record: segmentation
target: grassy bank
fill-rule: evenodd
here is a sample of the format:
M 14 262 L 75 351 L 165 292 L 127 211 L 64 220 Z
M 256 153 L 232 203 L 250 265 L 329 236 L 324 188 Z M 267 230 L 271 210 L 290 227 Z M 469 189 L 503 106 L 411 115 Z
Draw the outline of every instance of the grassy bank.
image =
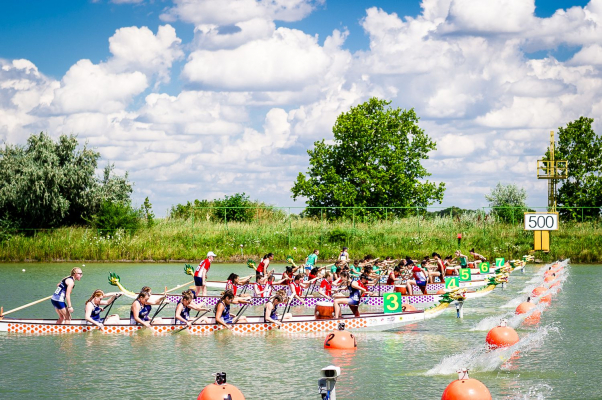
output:
M 339 221 L 333 222 L 291 217 L 252 223 L 219 223 L 208 221 L 159 220 L 155 226 L 141 230 L 133 234 L 121 231 L 107 238 L 94 229 L 78 228 L 67 228 L 18 234 L 2 242 L 0 250 L 0 261 L 66 261 L 81 260 L 112 261 L 141 261 L 200 260 L 210 250 L 218 254 L 218 261 L 240 262 L 251 258 L 256 259 L 268 252 L 274 252 L 277 260 L 283 260 L 288 253 L 300 262 L 315 248 L 320 250 L 320 259 L 335 259 L 342 245 L 348 246 L 352 258 L 370 254 L 383 257 L 388 255 L 421 257 L 434 251 L 446 256 L 457 249 L 457 232 L 463 233 L 461 248 L 466 255 L 471 247 L 490 258 L 496 257 L 515 258 L 527 254 L 533 245 L 533 233 L 522 230 L 522 225 L 507 224 L 471 216 L 458 218 L 440 217 L 426 219 L 418 217 L 369 222 Z M 560 231 L 552 233 L 550 254 L 536 253 L 536 258 L 546 261 L 569 256 L 573 262 L 590 263 L 602 263 L 602 224 L 598 222 L 562 222 Z

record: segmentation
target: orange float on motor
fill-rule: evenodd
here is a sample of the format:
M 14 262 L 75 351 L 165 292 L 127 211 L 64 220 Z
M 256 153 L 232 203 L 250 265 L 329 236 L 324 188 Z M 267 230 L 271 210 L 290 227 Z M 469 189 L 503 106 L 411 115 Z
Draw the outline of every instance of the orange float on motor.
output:
M 402 306 L 402 310 L 403 312 L 412 311 L 417 311 L 417 308 L 414 306 L 410 304 L 405 304 L 403 305 Z
M 547 290 L 545 287 L 541 286 L 540 286 L 533 289 L 532 294 L 533 296 L 537 297 L 546 292 Z
M 442 395 L 441 400 L 490 400 L 493 398 L 485 385 L 476 379 L 469 378 L 467 369 L 465 369 L 458 371 L 459 375 L 458 380 L 451 382 L 446 388 Z
M 226 398 L 234 400 L 245 400 L 245 398 L 241 391 L 236 387 L 230 384 L 226 383 L 226 375 L 224 372 L 216 374 L 216 381 L 212 384 L 206 386 L 200 393 L 197 398 L 197 400 L 222 400 Z
M 328 334 L 324 342 L 324 349 L 348 350 L 352 350 L 357 348 L 357 344 L 355 336 L 351 332 L 344 330 L 345 326 L 345 323 L 339 323 L 338 329 Z
M 502 320 L 500 325 L 490 330 L 487 335 L 486 341 L 490 348 L 500 348 L 509 347 L 515 344 L 519 341 L 519 336 L 513 328 L 507 326 L 505 320 Z

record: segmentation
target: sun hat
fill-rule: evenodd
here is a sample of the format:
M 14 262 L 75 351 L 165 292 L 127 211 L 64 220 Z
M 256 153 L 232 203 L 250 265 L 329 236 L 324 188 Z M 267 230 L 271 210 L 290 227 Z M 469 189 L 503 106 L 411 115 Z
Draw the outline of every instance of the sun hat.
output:
M 212 257 L 216 257 L 216 254 L 211 251 L 210 250 L 207 254 L 207 257 L 214 256 Z

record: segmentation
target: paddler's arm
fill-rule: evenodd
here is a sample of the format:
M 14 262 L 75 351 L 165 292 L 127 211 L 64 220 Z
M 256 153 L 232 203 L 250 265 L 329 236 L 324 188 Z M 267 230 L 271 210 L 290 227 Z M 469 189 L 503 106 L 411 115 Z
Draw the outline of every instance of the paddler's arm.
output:
M 175 315 L 176 320 L 178 320 L 185 324 L 189 326 L 191 325 L 190 321 L 187 320 L 180 315 L 183 307 L 183 305 L 180 301 L 180 303 L 178 303 L 176 308 Z
M 67 306 L 69 314 L 73 314 L 74 310 L 72 306 L 70 295 L 74 285 L 74 281 L 73 280 L 69 280 L 67 281 L 66 282 L 66 287 L 65 302 Z
M 221 302 L 217 304 L 215 318 L 217 324 L 224 326 L 224 327 L 230 331 L 231 327 L 223 321 L 221 316 L 224 310 L 224 306 Z
M 93 310 L 94 306 L 91 302 L 87 302 L 85 306 L 85 320 L 95 325 L 101 330 L 102 330 L 104 326 L 103 324 L 96 321 L 91 318 L 91 314 Z
M 135 321 L 147 327 L 147 328 L 151 328 L 149 321 L 145 321 L 143 320 L 139 317 L 140 309 L 140 305 L 138 301 L 135 301 L 132 305 L 131 310 Z
M 272 302 L 268 302 L 270 303 L 267 303 L 265 308 L 264 311 L 264 316 L 265 320 L 266 320 L 277 325 L 277 326 L 281 326 L 281 325 L 280 321 L 275 320 L 270 317 L 272 311 L 274 307 Z

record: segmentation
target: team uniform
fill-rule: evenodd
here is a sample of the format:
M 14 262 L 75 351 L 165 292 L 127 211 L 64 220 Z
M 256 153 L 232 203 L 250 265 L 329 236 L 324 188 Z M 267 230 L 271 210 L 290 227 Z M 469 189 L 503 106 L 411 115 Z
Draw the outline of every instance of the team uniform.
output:
M 295 284 L 293 281 L 292 283 L 292 287 L 293 285 L 294 292 L 291 293 L 293 293 L 300 297 L 302 296 L 303 290 L 302 286 L 299 284 Z
M 349 301 L 348 305 L 353 306 L 357 306 L 360 304 L 360 300 L 362 296 L 361 291 L 360 289 L 356 289 L 351 285 L 348 286 L 349 293 L 349 297 L 350 301 Z M 357 284 L 362 288 L 366 290 L 368 289 L 365 286 L 361 281 L 357 281 Z
M 232 316 L 230 314 L 230 305 L 228 305 L 224 302 L 220 300 L 220 304 L 221 302 L 224 306 L 224 309 L 221 315 L 221 317 L 224 323 L 228 324 L 232 324 L 233 322 Z
M 142 306 L 142 304 L 137 298 L 136 300 L 140 305 L 141 306 L 140 310 L 138 314 L 138 318 L 144 321 L 148 321 L 150 320 L 149 315 L 152 308 L 149 304 Z M 130 324 L 135 325 L 139 324 L 138 323 L 134 317 L 133 311 L 131 309 L 130 311 Z
M 323 293 L 327 296 L 330 297 L 332 296 L 332 283 L 330 282 L 326 279 L 323 279 L 320 285 L 320 290 L 324 289 Z
M 92 311 L 90 315 L 91 319 L 95 321 L 95 322 L 102 323 L 104 320 L 104 318 L 101 318 L 100 315 L 103 310 L 102 308 L 98 306 L 93 304 L 94 305 L 94 309 Z
M 190 310 L 192 309 L 182 304 L 182 309 L 180 313 L 180 317 L 181 317 L 187 321 L 190 319 Z M 184 324 L 183 322 L 178 319 L 175 319 L 175 323 L 178 324 Z M 180 301 L 182 300 L 178 301 L 178 304 L 182 302 Z
M 277 308 L 278 307 L 274 306 L 270 314 L 270 318 L 273 320 L 277 321 L 278 319 Z M 264 323 L 269 323 L 272 321 L 268 321 L 265 317 L 265 311 L 264 314 Z
M 307 257 L 306 265 L 305 263 L 305 269 L 310 270 L 314 267 L 318 257 L 314 252 Z
M 225 290 L 231 290 L 234 295 L 236 296 L 237 291 L 237 287 L 232 280 L 228 280 L 225 287 Z
M 67 279 L 71 279 L 75 282 L 74 278 L 70 276 L 62 279 L 54 293 L 51 298 L 51 302 L 56 309 L 60 310 L 66 308 L 67 306 L 65 302 L 66 293 L 67 287 L 66 283 Z
M 207 274 L 210 268 L 211 264 L 211 262 L 207 259 L 205 259 L 198 265 L 195 271 L 194 276 L 194 281 L 196 286 L 203 286 L 203 280 L 201 276 L 201 269 L 205 269 Z
M 258 283 L 256 283 L 258 289 L 262 292 L 260 295 L 260 297 L 269 297 L 271 292 L 271 290 L 267 290 L 269 286 L 273 286 L 269 283 L 264 284 L 266 285 L 262 285 Z
M 414 266 L 412 270 L 416 283 L 417 286 L 422 287 L 426 286 L 427 282 L 426 274 L 425 273 L 423 269 L 417 266 Z
M 339 260 L 343 261 L 347 261 L 349 257 L 349 253 L 346 251 L 342 251 L 339 256 Z
M 256 272 L 256 280 L 258 280 L 265 275 L 265 271 L 266 272 L 269 265 L 269 258 L 265 258 L 267 259 L 263 259 L 258 266 Z

